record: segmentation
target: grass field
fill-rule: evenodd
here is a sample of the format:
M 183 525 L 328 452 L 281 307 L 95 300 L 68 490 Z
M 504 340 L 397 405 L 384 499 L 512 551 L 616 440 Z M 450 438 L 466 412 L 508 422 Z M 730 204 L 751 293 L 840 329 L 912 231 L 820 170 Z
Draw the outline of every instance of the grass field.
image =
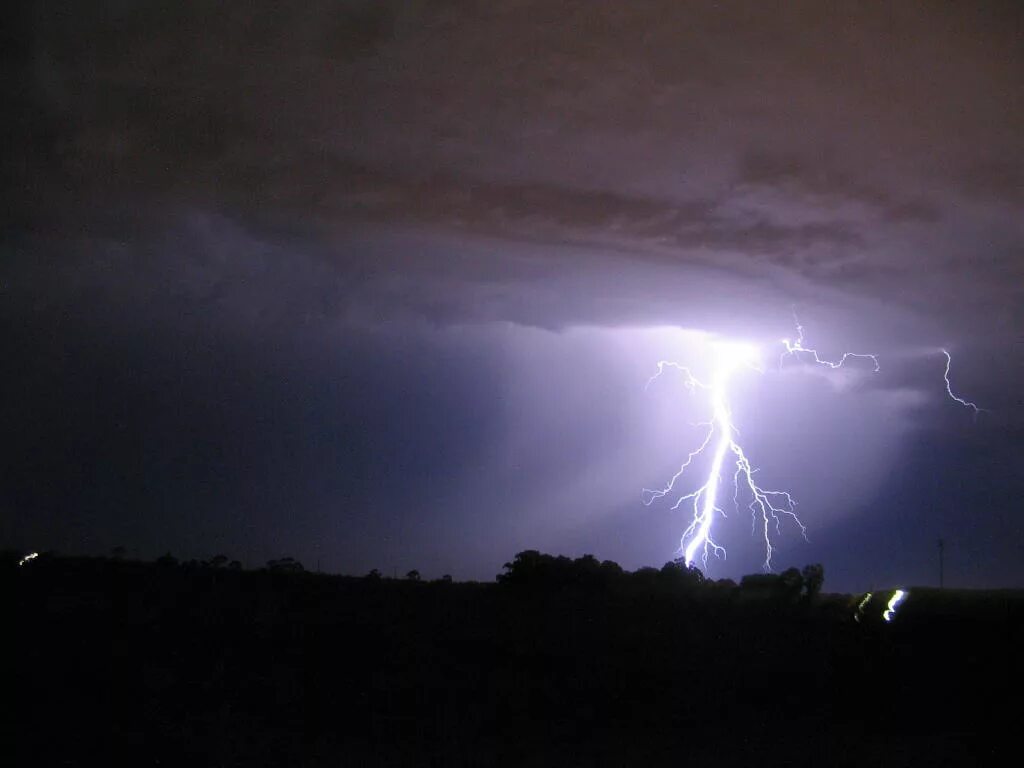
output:
M 12 599 L 19 764 L 96 765 L 128 760 L 137 765 L 772 765 L 972 765 L 1004 762 L 1012 752 L 1024 633 L 1024 592 L 914 589 L 889 623 L 880 618 L 892 590 L 873 594 L 859 622 L 853 616 L 864 596 L 823 595 L 811 600 L 769 594 L 745 595 L 739 586 L 685 586 L 660 576 L 502 584 L 426 582 L 174 566 L 92 559 L 41 558 L 23 567 L 6 566 L 4 579 Z

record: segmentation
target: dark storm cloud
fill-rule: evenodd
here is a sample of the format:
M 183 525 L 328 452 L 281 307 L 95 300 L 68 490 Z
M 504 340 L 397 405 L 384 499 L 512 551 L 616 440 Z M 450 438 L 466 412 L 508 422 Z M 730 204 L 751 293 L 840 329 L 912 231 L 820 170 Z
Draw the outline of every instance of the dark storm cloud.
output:
M 791 306 L 799 307 L 812 343 L 830 352 L 852 347 L 883 355 L 883 375 L 835 381 L 870 403 L 913 414 L 913 433 L 960 437 L 970 425 L 936 387 L 940 344 L 956 352 L 955 382 L 1000 415 L 980 418 L 988 464 L 1019 453 L 1021 328 L 1024 323 L 1024 146 L 1022 15 L 1016 4 L 922 5 L 719 2 L 350 2 L 304 4 L 175 2 L 23 3 L 5 32 L 4 212 L 0 280 L 7 358 L 20 361 L 4 417 L 9 433 L 37 432 L 6 479 L 5 505 L 38 509 L 47 521 L 86 487 L 92 508 L 127 508 L 166 495 L 198 510 L 168 527 L 225 541 L 246 504 L 254 520 L 310 551 L 301 530 L 364 532 L 368 549 L 412 566 L 418 513 L 457 508 L 461 528 L 442 520 L 435 538 L 455 537 L 489 563 L 504 545 L 442 479 L 452 465 L 490 479 L 462 444 L 485 450 L 507 438 L 495 394 L 507 372 L 502 322 L 545 328 L 681 325 L 772 343 L 792 329 Z M 569 479 L 590 476 L 573 461 L 612 439 L 579 416 L 563 445 L 551 438 L 549 464 Z M 525 499 L 560 499 L 546 474 L 531 488 L 507 488 L 509 509 Z M 77 455 L 76 445 L 118 447 L 87 471 L 59 459 Z M 226 462 L 214 497 L 202 472 L 240 444 L 254 452 Z M 141 444 L 165 457 L 163 465 L 140 469 L 131 457 Z M 35 497 L 31 482 L 55 474 L 53 499 Z M 296 527 L 281 518 L 291 501 L 310 510 Z M 138 471 L 120 487 L 110 474 L 120 460 Z M 461 406 L 478 421 L 448 429 Z M 600 530 L 625 530 L 632 509 Z M 508 358 L 528 369 L 534 354 L 521 350 Z M 940 462 L 952 474 L 963 457 L 954 451 Z M 447 442 L 431 462 L 428 434 Z M 193 429 L 202 461 L 187 458 Z M 468 325 L 488 329 L 454 342 Z M 263 533 L 258 551 L 279 554 Z M 906 499 L 915 481 L 896 478 Z M 530 336 L 535 352 L 553 342 Z
M 72 231 L 106 222 L 117 232 L 145 213 L 183 207 L 213 208 L 250 226 L 275 220 L 337 235 L 363 223 L 410 224 L 437 230 L 595 246 L 681 266 L 714 262 L 753 272 L 782 268 L 816 285 L 871 292 L 923 311 L 942 289 L 959 323 L 1007 334 L 1023 303 L 1017 216 L 1021 179 L 1020 18 L 1009 5 L 962 9 L 792 4 L 773 10 L 753 4 L 342 3 L 291 10 L 272 4 L 211 9 L 205 4 L 108 4 L 85 12 L 77 5 L 39 4 L 23 13 L 22 75 L 13 159 L 16 222 L 52 231 L 56 220 Z M 969 264 L 977 290 L 957 293 L 958 269 Z M 986 256 L 979 264 L 976 230 L 991 233 Z M 976 210 L 994 200 L 1007 207 L 1005 215 Z M 334 258 L 340 271 L 350 266 L 342 246 Z
M 850 202 L 861 205 L 891 222 L 920 223 L 935 222 L 941 217 L 937 207 L 923 199 L 899 201 L 893 199 L 892 194 L 882 187 L 859 182 L 845 172 L 837 170 L 828 157 L 802 157 L 797 154 L 782 155 L 753 152 L 741 157 L 737 175 L 738 184 L 781 188 L 791 194 L 811 196 L 824 208 L 836 208 Z

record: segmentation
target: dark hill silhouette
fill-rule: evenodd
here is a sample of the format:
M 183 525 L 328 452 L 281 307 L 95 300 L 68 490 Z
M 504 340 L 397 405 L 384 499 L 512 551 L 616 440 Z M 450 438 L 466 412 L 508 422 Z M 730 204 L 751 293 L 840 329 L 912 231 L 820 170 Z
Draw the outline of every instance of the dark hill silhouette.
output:
M 254 572 L 225 566 L 226 557 L 180 565 L 169 555 L 151 564 L 122 559 L 40 557 L 22 567 L 5 557 L 2 568 L 12 603 L 18 757 L 13 764 L 382 765 L 606 765 L 975 764 L 992 760 L 1016 712 L 1001 703 L 1020 689 L 1024 602 L 1019 592 L 976 593 L 915 589 L 892 623 L 880 619 L 886 593 L 875 594 L 855 621 L 862 596 L 820 595 L 820 570 L 791 573 L 718 583 L 675 563 L 631 572 L 589 556 L 573 559 L 526 551 L 511 560 L 493 584 L 308 573 L 290 558 Z

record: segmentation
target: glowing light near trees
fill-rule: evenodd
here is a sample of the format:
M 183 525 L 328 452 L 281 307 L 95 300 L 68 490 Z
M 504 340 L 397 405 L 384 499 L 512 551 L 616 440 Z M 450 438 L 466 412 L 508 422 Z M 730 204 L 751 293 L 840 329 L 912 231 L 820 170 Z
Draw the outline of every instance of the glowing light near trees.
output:
M 909 592 L 898 589 L 895 590 L 888 603 L 886 609 L 883 613 L 883 619 L 887 622 L 891 622 L 895 616 L 897 610 L 900 604 L 909 596 Z
M 688 367 L 672 361 L 659 361 L 656 372 L 647 383 L 648 387 L 670 370 L 680 373 L 684 387 L 690 392 L 707 391 L 712 417 L 699 425 L 706 428 L 706 434 L 697 448 L 690 452 L 678 470 L 662 489 L 644 489 L 642 501 L 648 506 L 658 499 L 674 493 L 678 482 L 700 455 L 710 452 L 710 465 L 704 482 L 695 490 L 678 495 L 671 508 L 675 511 L 687 502 L 692 509 L 692 519 L 683 532 L 677 554 L 689 567 L 699 557 L 706 570 L 709 553 L 725 560 L 727 550 L 712 537 L 716 515 L 727 516 L 719 500 L 723 472 L 728 458 L 733 462 L 733 505 L 738 512 L 741 496 L 747 499 L 754 531 L 760 530 L 765 549 L 764 570 L 771 571 L 773 550 L 773 535 L 781 535 L 784 522 L 792 524 L 806 540 L 807 528 L 796 513 L 796 502 L 789 492 L 782 490 L 768 490 L 754 481 L 756 471 L 738 440 L 738 433 L 729 403 L 729 385 L 734 375 L 744 368 L 763 373 L 758 349 L 748 344 L 719 341 L 712 344 L 712 372 L 707 382 L 697 378 Z M 876 374 L 881 370 L 878 355 L 860 352 L 845 352 L 836 360 L 825 359 L 816 349 L 805 346 L 804 329 L 794 313 L 797 335 L 795 339 L 782 339 L 783 350 L 779 358 L 779 368 L 783 367 L 787 359 L 801 360 L 835 370 L 852 360 L 870 361 Z M 945 374 L 946 390 L 952 399 L 977 413 L 983 409 L 953 393 L 949 380 L 950 354 L 943 348 L 947 361 Z
M 872 599 L 873 593 L 871 592 L 867 592 L 859 603 L 855 612 L 854 617 L 857 622 L 860 622 L 867 606 Z

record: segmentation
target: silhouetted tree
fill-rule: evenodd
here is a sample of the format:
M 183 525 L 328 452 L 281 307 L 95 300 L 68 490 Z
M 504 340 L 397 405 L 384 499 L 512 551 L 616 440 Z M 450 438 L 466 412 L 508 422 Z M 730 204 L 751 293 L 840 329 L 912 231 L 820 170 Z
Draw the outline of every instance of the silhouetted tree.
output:
M 364 577 L 368 580 L 378 581 L 382 578 L 381 573 L 378 569 L 374 568 Z
M 597 576 L 601 568 L 601 564 L 593 554 L 584 554 L 582 557 L 578 558 L 573 562 L 574 570 L 580 580 L 590 580 Z
M 574 560 L 564 556 L 554 556 L 543 554 L 535 550 L 528 550 L 518 553 L 512 562 L 505 563 L 504 567 L 506 572 L 496 577 L 498 582 L 532 590 L 541 589 L 548 591 L 571 587 L 593 589 L 604 589 L 614 579 L 622 576 L 622 570 L 617 564 L 610 561 L 600 562 L 592 555 L 587 554 Z
M 506 562 L 503 567 L 506 572 L 497 576 L 497 581 L 501 583 L 524 585 L 541 581 L 545 571 L 551 571 L 554 558 L 542 554 L 536 550 L 526 550 L 516 554 L 512 562 Z
M 236 560 L 232 560 L 228 565 L 228 569 L 236 571 L 242 570 L 242 565 L 240 561 Z
M 658 569 L 649 566 L 645 566 L 638 569 L 631 574 L 629 578 L 634 587 L 644 592 L 651 592 L 655 590 L 658 584 L 661 575 Z
M 748 595 L 764 597 L 772 597 L 776 596 L 783 591 L 780 578 L 780 575 L 772 573 L 745 574 L 741 579 L 740 584 L 740 591 Z
M 782 572 L 779 576 L 779 582 L 781 590 L 788 599 L 793 599 L 798 598 L 803 589 L 803 577 L 797 568 L 791 567 Z
M 229 559 L 226 555 L 221 554 L 217 554 L 209 561 L 209 565 L 214 568 L 220 568 L 224 566 L 228 563 Z
M 624 575 L 624 571 L 618 563 L 608 560 L 606 560 L 601 563 L 601 568 L 608 578 L 614 579 L 622 577 Z
M 802 573 L 806 595 L 809 600 L 813 600 L 820 592 L 824 581 L 824 567 L 820 564 L 810 564 L 805 566 Z
M 119 545 L 112 548 L 110 553 L 112 558 L 116 560 L 120 560 L 124 558 L 126 554 L 126 547 Z
M 703 573 L 695 567 L 686 565 L 683 560 L 677 560 L 665 563 L 659 574 L 661 582 L 674 591 L 692 591 L 703 585 L 705 581 Z
M 282 572 L 293 572 L 291 573 L 302 572 L 305 570 L 302 564 L 298 561 L 291 557 L 285 557 L 280 559 L 268 561 L 266 568 L 271 571 Z
M 178 565 L 178 561 L 169 551 L 156 560 L 157 565 L 169 567 Z
M 449 574 L 445 574 L 441 577 L 441 581 L 445 583 L 452 583 L 453 579 L 451 575 Z
M 421 576 L 418 570 L 413 569 L 406 573 L 406 579 L 410 581 L 420 581 Z

